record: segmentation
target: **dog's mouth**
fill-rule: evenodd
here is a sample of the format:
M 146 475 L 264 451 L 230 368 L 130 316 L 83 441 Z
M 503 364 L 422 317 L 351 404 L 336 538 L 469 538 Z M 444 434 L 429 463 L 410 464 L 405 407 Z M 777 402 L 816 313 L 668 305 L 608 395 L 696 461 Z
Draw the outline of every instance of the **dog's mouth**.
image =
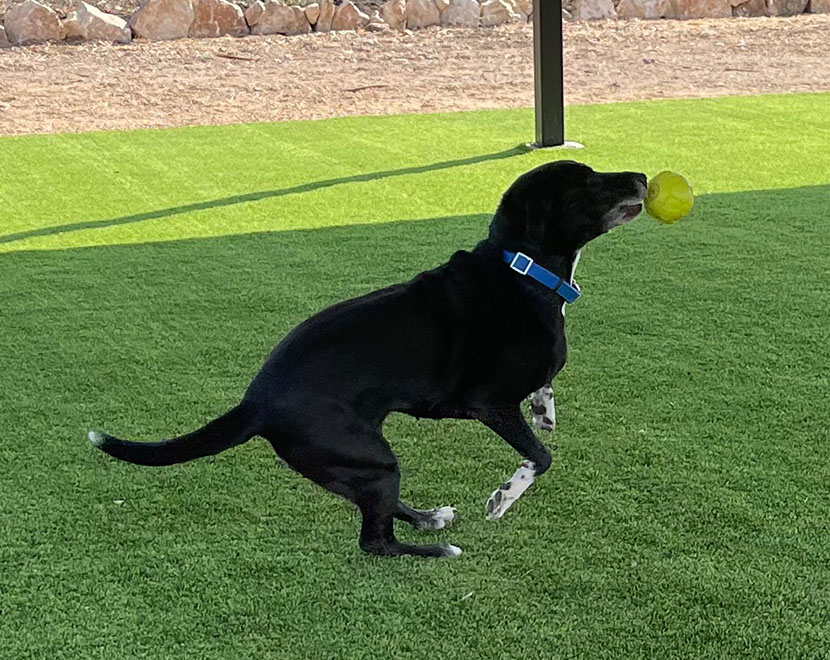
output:
M 622 215 L 623 221 L 630 221 L 639 215 L 643 209 L 643 205 L 640 201 L 636 203 L 628 203 L 620 205 L 619 209 L 620 209 Z
M 606 231 L 623 224 L 630 222 L 642 212 L 643 208 L 642 198 L 630 198 L 613 207 L 608 213 L 605 218 L 606 226 Z

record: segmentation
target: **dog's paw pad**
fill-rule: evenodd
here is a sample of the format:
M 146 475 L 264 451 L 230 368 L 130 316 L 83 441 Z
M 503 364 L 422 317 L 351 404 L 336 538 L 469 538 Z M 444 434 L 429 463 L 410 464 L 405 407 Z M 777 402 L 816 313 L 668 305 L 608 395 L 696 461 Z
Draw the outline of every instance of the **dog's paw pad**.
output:
M 534 415 L 533 419 L 534 425 L 537 428 L 543 431 L 552 432 L 555 428 L 555 421 L 544 415 L 540 416 Z
M 487 514 L 487 520 L 494 520 L 500 518 L 511 504 L 504 506 L 506 499 L 505 494 L 510 488 L 511 484 L 507 481 L 491 494 L 486 504 Z

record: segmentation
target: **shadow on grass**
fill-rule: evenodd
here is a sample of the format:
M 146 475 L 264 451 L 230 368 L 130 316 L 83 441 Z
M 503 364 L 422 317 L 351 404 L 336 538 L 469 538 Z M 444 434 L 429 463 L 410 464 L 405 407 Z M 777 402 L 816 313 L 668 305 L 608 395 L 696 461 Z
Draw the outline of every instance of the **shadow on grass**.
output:
M 144 377 L 161 377 L 184 398 L 177 402 L 184 409 L 197 409 L 189 391 L 207 398 L 200 404 L 209 410 L 226 405 L 227 391 L 242 391 L 269 351 L 294 325 L 329 305 L 406 279 L 444 262 L 456 249 L 472 247 L 487 231 L 490 215 L 480 214 L 389 223 L 236 235 L 143 244 L 10 252 L 0 257 L 0 352 L 4 355 L 0 378 L 0 409 L 5 412 L 4 422 L 33 422 L 32 408 L 48 408 L 81 428 L 90 423 L 77 401 L 106 399 L 110 394 L 90 396 L 89 391 L 114 392 L 117 399 L 127 398 L 126 389 L 141 388 Z M 55 379 L 35 376 L 20 383 L 19 373 L 55 375 Z
M 173 216 L 191 212 L 252 202 L 293 194 L 303 193 L 343 184 L 370 181 L 392 177 L 409 175 L 464 166 L 488 161 L 504 159 L 525 153 L 529 150 L 523 144 L 509 149 L 497 152 L 425 165 L 353 175 L 306 183 L 286 188 L 248 193 L 134 214 L 114 218 L 83 222 L 78 222 L 46 227 L 0 236 L 0 243 L 7 243 L 37 237 L 67 232 L 127 224 Z
M 199 298 L 223 308 L 235 305 L 234 295 L 246 301 L 248 308 L 259 305 L 257 296 L 272 302 L 277 295 L 293 300 L 298 318 L 332 302 L 401 280 L 444 262 L 457 249 L 469 249 L 486 236 L 490 214 L 473 214 L 334 227 L 266 232 L 140 244 L 10 252 L 0 258 L 0 301 L 6 319 L 22 313 L 59 308 L 66 311 L 66 319 L 53 317 L 28 330 L 38 332 L 45 323 L 75 319 L 78 310 L 123 305 L 141 312 L 143 304 L 201 306 Z M 811 259 L 824 259 L 828 245 L 823 221 L 830 198 L 830 186 L 811 186 L 803 188 L 700 195 L 692 217 L 672 227 L 660 226 L 646 216 L 589 246 L 590 270 L 582 273 L 582 285 L 617 278 L 617 270 L 631 276 L 630 285 L 636 291 L 644 278 L 679 282 L 705 281 L 721 293 L 743 299 L 748 291 L 766 291 L 771 277 L 794 283 L 803 279 L 810 292 L 823 275 L 808 268 Z M 763 272 L 756 273 L 755 264 L 765 264 Z M 21 329 L 30 322 L 21 318 Z
M 381 223 L 257 233 L 140 244 L 9 252 L 0 261 L 0 303 L 5 302 L 9 313 L 60 308 L 92 309 L 108 307 L 154 305 L 169 307 L 197 304 L 199 298 L 212 301 L 224 310 L 244 299 L 249 302 L 259 295 L 270 300 L 279 295 L 296 301 L 309 312 L 331 293 L 332 302 L 340 296 L 358 294 L 410 276 L 444 262 L 456 249 L 471 248 L 486 235 L 491 215 L 487 213 Z M 43 304 L 35 304 L 36 293 Z M 62 325 L 62 318 L 52 319 Z

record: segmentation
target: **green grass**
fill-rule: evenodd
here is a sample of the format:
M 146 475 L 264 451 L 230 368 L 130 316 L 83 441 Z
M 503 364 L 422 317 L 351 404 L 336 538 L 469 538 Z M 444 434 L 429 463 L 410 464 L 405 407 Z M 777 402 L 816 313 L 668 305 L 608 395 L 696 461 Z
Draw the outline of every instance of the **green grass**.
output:
M 0 422 L 0 657 L 9 659 L 486 658 L 830 658 L 830 444 L 828 440 L 828 210 L 830 206 L 830 94 L 620 104 L 569 109 L 569 137 L 588 145 L 584 151 L 553 154 L 517 149 L 533 130 L 529 110 L 1 139 L 0 147 Z M 689 176 L 699 195 L 693 218 L 669 228 L 645 218 L 598 240 L 586 250 L 577 275 L 585 295 L 568 313 L 571 360 L 557 381 L 558 425 L 554 466 L 498 524 L 484 521 L 486 496 L 517 467 L 517 455 L 484 428 L 467 422 L 419 422 L 395 415 L 386 431 L 401 460 L 404 498 L 416 506 L 456 505 L 458 522 L 447 532 L 422 534 L 398 527 L 405 540 L 449 540 L 466 550 L 458 561 L 376 560 L 357 551 L 358 518 L 349 506 L 282 467 L 261 439 L 212 459 L 155 471 L 115 462 L 89 447 L 83 436 L 92 427 L 144 440 L 191 429 L 234 404 L 270 349 L 293 325 L 328 304 L 414 275 L 479 240 L 502 190 L 520 173 L 553 157 L 576 157 L 601 169 L 680 170 Z

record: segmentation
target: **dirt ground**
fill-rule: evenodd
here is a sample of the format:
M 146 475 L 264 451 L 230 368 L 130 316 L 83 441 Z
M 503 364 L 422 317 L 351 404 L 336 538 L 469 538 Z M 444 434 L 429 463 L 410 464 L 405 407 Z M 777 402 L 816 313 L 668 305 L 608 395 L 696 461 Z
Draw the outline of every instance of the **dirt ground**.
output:
M 446 111 L 529 106 L 533 103 L 532 26 L 513 24 L 490 29 L 428 29 L 410 33 L 347 32 L 290 37 L 277 36 L 134 43 L 125 47 L 102 44 L 56 44 L 0 50 L 0 135 L 263 121 L 355 115 Z M 602 21 L 565 23 L 565 76 L 568 105 L 637 99 L 830 90 L 830 61 L 826 45 L 830 29 L 830 15 L 804 15 L 792 18 L 722 19 L 683 21 Z

